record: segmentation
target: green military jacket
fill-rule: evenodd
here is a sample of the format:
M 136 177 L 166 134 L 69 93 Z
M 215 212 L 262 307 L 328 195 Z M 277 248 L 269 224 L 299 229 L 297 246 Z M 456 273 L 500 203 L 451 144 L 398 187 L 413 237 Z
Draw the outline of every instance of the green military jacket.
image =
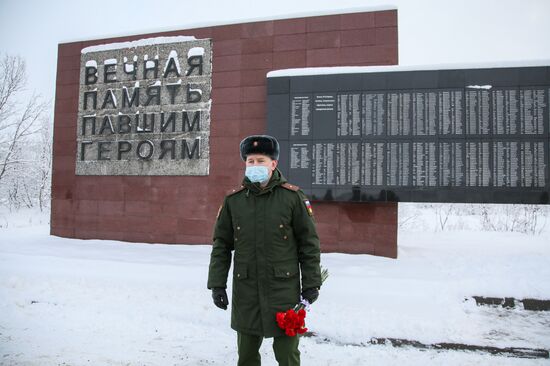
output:
M 249 334 L 271 337 L 284 335 L 284 331 L 277 327 L 276 313 L 290 309 L 299 303 L 301 289 L 321 287 L 320 262 L 320 245 L 309 201 L 298 187 L 289 184 L 277 168 L 266 187 L 262 189 L 258 183 L 251 183 L 245 176 L 242 186 L 226 196 L 221 207 L 214 227 L 212 248 L 207 285 L 209 289 L 217 287 L 226 288 L 231 259 L 234 251 L 231 325 L 234 330 Z

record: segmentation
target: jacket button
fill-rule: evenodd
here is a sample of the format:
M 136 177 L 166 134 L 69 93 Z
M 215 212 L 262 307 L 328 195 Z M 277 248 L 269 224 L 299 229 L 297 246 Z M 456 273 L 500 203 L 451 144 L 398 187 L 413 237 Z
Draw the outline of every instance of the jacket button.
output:
M 287 238 L 286 234 L 283 238 L 286 240 Z
M 239 274 L 238 272 L 237 277 L 240 277 L 240 273 Z
M 240 230 L 240 226 L 239 227 L 238 225 L 237 230 Z
M 285 274 L 288 276 L 290 276 L 290 273 L 288 272 Z
M 233 239 L 236 241 L 239 239 L 237 238 Z
M 278 226 L 281 228 L 283 228 L 283 225 L 281 224 Z

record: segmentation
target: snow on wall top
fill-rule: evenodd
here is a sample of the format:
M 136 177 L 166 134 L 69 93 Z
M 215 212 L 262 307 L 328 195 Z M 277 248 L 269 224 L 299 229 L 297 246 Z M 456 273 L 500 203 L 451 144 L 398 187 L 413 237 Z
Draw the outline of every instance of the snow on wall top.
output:
M 423 65 L 400 65 L 378 66 L 354 66 L 322 67 L 297 68 L 274 70 L 267 73 L 267 77 L 309 76 L 316 75 L 344 74 L 363 73 L 386 72 L 415 71 L 441 70 L 462 69 L 492 68 L 515 67 L 525 67 L 550 66 L 550 60 L 534 60 L 528 61 L 523 60 L 519 61 L 482 63 L 459 63 L 445 64 Z
M 343 15 L 356 13 L 394 10 L 398 9 L 396 5 L 387 4 L 389 5 L 378 5 L 342 8 L 336 10 L 330 9 L 307 11 L 300 11 L 277 14 L 270 14 L 254 17 L 226 20 L 228 19 L 210 20 L 201 22 L 175 25 L 165 27 L 142 29 L 138 31 L 141 34 L 167 32 L 183 30 L 188 30 L 207 27 L 211 27 L 258 22 L 264 21 L 281 20 L 309 17 L 332 15 Z M 60 42 L 61 44 L 66 43 L 89 41 L 105 38 L 111 38 L 122 37 L 136 34 L 137 31 L 132 33 L 108 34 L 76 39 L 66 39 Z
M 135 48 L 141 46 L 153 45 L 160 44 L 190 41 L 196 40 L 195 36 L 174 36 L 170 37 L 154 37 L 141 39 L 133 41 L 123 42 L 118 42 L 106 44 L 97 45 L 84 48 L 80 51 L 83 54 L 94 52 L 110 50 L 126 48 Z

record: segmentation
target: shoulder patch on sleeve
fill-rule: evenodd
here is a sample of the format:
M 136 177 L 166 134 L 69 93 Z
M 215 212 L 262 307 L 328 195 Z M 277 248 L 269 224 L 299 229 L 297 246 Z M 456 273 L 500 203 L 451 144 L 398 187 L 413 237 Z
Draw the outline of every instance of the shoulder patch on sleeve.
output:
M 234 194 L 244 189 L 245 188 L 242 184 L 240 187 L 232 189 L 226 192 L 226 196 L 229 196 Z
M 280 185 L 282 186 L 282 187 L 295 192 L 299 190 L 300 189 L 299 186 L 291 184 L 287 182 L 284 183 Z
M 312 207 L 310 201 L 306 198 L 307 199 L 303 199 L 304 205 L 305 203 L 306 209 L 307 211 L 310 216 L 313 216 L 313 212 Z

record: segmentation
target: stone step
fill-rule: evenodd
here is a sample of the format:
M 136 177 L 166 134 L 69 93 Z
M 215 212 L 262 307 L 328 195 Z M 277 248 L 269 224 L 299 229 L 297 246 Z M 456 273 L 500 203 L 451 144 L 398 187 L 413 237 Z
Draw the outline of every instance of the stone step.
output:
M 502 298 L 498 297 L 472 296 L 478 306 L 500 306 L 506 308 L 523 308 L 524 310 L 537 311 L 550 311 L 550 300 L 532 299 L 528 298 L 524 299 L 516 299 L 512 297 L 506 297 Z

